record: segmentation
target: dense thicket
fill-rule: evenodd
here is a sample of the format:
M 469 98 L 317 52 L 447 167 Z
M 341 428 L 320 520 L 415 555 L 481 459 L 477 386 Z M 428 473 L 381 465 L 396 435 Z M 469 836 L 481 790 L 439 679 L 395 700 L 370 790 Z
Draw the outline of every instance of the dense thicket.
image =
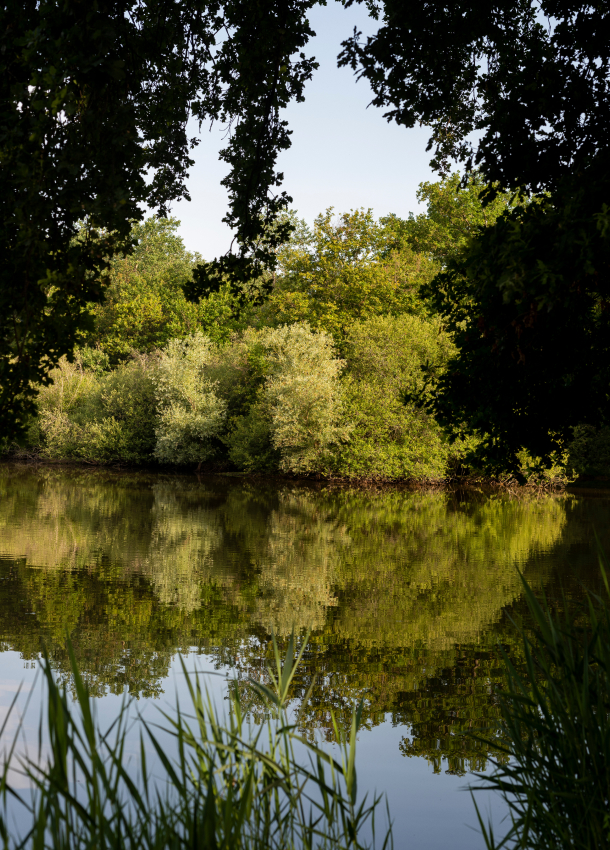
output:
M 228 282 L 195 303 L 185 297 L 200 257 L 185 250 L 174 219 L 138 221 L 132 226 L 133 251 L 115 255 L 109 263 L 105 301 L 88 305 L 92 328 L 83 338 L 73 363 L 64 358 L 51 374 L 52 383 L 39 389 L 38 414 L 30 419 L 25 449 L 42 457 L 99 463 L 162 464 L 341 477 L 427 480 L 484 470 L 550 479 L 575 472 L 598 475 L 607 473 L 607 430 L 590 427 L 579 411 L 566 415 L 572 431 L 548 463 L 529 451 L 528 433 L 519 430 L 512 464 L 497 462 L 493 442 L 499 423 L 470 423 L 463 407 L 438 418 L 440 391 L 455 378 L 464 352 L 459 348 L 469 328 L 470 293 L 461 277 L 460 298 L 451 294 L 454 313 L 448 317 L 439 308 L 439 284 L 472 250 L 472 236 L 486 227 L 488 233 L 512 206 L 510 195 L 499 193 L 493 203 L 482 204 L 484 181 L 477 175 L 462 189 L 458 174 L 435 183 L 422 184 L 419 197 L 427 202 L 427 212 L 402 220 L 393 215 L 375 221 L 370 211 L 357 210 L 334 217 L 331 209 L 316 219 L 312 229 L 292 215 L 293 237 L 278 252 L 276 274 L 252 285 L 259 295 L 249 301 Z

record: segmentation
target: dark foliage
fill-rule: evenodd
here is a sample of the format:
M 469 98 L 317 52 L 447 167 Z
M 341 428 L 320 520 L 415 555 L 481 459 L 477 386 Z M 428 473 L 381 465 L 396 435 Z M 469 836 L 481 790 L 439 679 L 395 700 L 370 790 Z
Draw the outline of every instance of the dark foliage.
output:
M 445 425 L 465 424 L 490 436 L 482 449 L 490 462 L 504 463 L 524 446 L 538 456 L 548 456 L 560 443 L 572 439 L 572 426 L 582 422 L 597 427 L 610 420 L 610 212 L 605 202 L 610 184 L 609 174 L 601 173 L 593 185 L 567 185 L 564 192 L 506 213 L 492 227 L 480 232 L 463 258 L 450 263 L 447 271 L 438 277 L 431 288 L 434 301 L 453 332 L 461 353 L 441 378 L 434 408 Z
M 381 11 L 381 25 L 377 33 L 362 43 L 360 32 L 344 43 L 341 64 L 349 64 L 369 81 L 375 94 L 373 104 L 387 109 L 386 118 L 411 128 L 419 123 L 431 126 L 436 165 L 442 167 L 451 157 L 468 162 L 468 171 L 478 164 L 488 179 L 504 188 L 554 191 L 564 176 L 584 169 L 601 153 L 605 154 L 610 130 L 610 42 L 605 34 L 610 27 L 610 6 L 607 1 L 595 4 L 549 0 L 495 0 L 491 3 L 469 0 L 451 3 L 438 2 L 414 3 L 403 0 L 363 0 L 375 16 Z M 478 130 L 475 142 L 468 136 Z
M 242 253 L 251 252 L 263 229 L 290 200 L 283 194 L 272 194 L 283 178 L 274 168 L 278 152 L 289 146 L 289 132 L 278 111 L 292 98 L 301 99 L 303 86 L 316 64 L 299 52 L 312 34 L 304 14 L 315 0 L 206 2 L 160 3 L 143 0 L 101 0 L 97 3 L 7 0 L 0 10 L 0 381 L 0 430 L 5 436 L 20 430 L 33 404 L 33 383 L 46 382 L 48 371 L 63 354 L 70 353 L 89 320 L 84 306 L 103 297 L 102 275 L 111 254 L 129 246 L 130 222 L 143 216 L 139 204 L 144 202 L 164 215 L 172 201 L 187 196 L 184 182 L 192 162 L 188 153 L 197 140 L 187 138 L 188 117 L 221 122 L 230 129 L 229 142 L 221 155 L 231 168 L 226 180 L 230 205 L 226 220 L 235 229 Z

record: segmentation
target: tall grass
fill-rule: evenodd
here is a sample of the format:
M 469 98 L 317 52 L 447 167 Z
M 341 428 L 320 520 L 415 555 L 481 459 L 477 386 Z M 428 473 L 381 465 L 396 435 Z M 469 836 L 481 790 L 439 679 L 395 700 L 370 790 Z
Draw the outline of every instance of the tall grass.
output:
M 74 699 L 54 681 L 48 658 L 42 663 L 49 705 L 41 719 L 38 757 L 16 756 L 13 741 L 5 760 L 0 787 L 1 798 L 0 833 L 5 848 L 69 850 L 156 850 L 160 848 L 207 848 L 214 850 L 293 848 L 361 848 L 375 844 L 375 815 L 381 799 L 358 799 L 355 759 L 356 741 L 361 709 L 354 710 L 349 735 L 336 728 L 341 754 L 340 761 L 299 736 L 287 710 L 290 684 L 306 643 L 296 654 L 294 638 L 290 639 L 283 661 L 275 644 L 275 671 L 270 673 L 270 686 L 250 682 L 268 708 L 269 721 L 253 729 L 246 722 L 238 689 L 230 689 L 228 710 L 223 721 L 197 675 L 190 674 L 182 663 L 190 697 L 189 712 L 161 713 L 161 723 L 152 725 L 139 716 L 139 754 L 135 760 L 128 757 L 128 737 L 133 742 L 129 705 L 125 701 L 110 729 L 102 732 L 94 716 L 92 701 L 71 653 Z M 10 835 L 9 811 L 17 805 L 24 810 L 28 826 L 21 836 Z M 21 792 L 10 783 L 15 770 L 32 788 Z M 169 756 L 163 741 L 168 732 L 174 742 L 174 754 Z M 147 751 L 155 756 L 155 775 L 147 762 Z M 391 832 L 385 831 L 382 847 L 392 846 Z
M 492 827 L 479 818 L 487 847 L 494 850 L 504 846 L 542 850 L 588 850 L 610 846 L 610 609 L 606 600 L 588 592 L 585 604 L 577 608 L 564 599 L 561 614 L 552 613 L 546 602 L 540 602 L 524 580 L 525 595 L 534 626 L 533 630 L 521 629 L 525 660 L 519 669 L 506 658 L 506 690 L 501 694 L 502 724 L 495 745 L 511 758 L 505 763 L 497 762 L 492 777 L 480 776 L 484 788 L 497 790 L 506 801 L 511 825 L 501 839 L 496 838 Z M 603 581 L 610 596 L 605 569 L 600 556 Z

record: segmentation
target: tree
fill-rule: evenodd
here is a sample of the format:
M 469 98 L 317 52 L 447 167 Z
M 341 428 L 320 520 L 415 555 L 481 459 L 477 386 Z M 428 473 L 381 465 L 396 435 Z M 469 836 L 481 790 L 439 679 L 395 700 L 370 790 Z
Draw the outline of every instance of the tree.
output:
M 559 3 L 554 0 L 495 0 L 491 3 L 469 0 L 448 4 L 434 0 L 422 5 L 401 0 L 364 1 L 376 18 L 381 10 L 382 23 L 377 33 L 362 42 L 357 32 L 345 42 L 339 64 L 350 65 L 369 81 L 375 94 L 373 105 L 390 108 L 385 117 L 409 128 L 419 123 L 432 127 L 429 149 L 434 148 L 434 164 L 443 170 L 451 159 L 467 161 L 467 174 L 478 164 L 488 181 L 508 190 L 554 191 L 565 177 L 586 169 L 599 157 L 605 158 L 610 127 L 610 45 L 605 35 L 610 23 L 610 8 L 606 2 L 593 5 L 580 2 Z
M 536 203 L 515 203 L 490 228 L 476 232 L 460 258 L 454 257 L 431 288 L 461 351 L 441 382 L 435 410 L 445 423 L 462 424 L 488 434 L 486 453 L 493 452 L 499 465 L 514 464 L 516 452 L 523 446 L 547 458 L 578 422 L 601 426 L 610 418 L 610 356 L 608 310 L 610 300 L 608 223 L 610 96 L 610 44 L 604 35 L 610 22 L 609 4 L 557 3 L 553 0 L 481 3 L 475 2 L 412 4 L 399 0 L 384 0 L 382 27 L 363 43 L 357 33 L 345 43 L 341 63 L 349 63 L 371 82 L 377 106 L 389 107 L 386 117 L 408 127 L 418 122 L 432 126 L 433 165 L 445 172 L 451 159 L 466 161 L 465 181 L 477 166 L 486 180 L 485 200 L 493 200 L 501 190 L 525 194 Z
M 415 216 L 411 213 L 408 219 L 402 220 L 393 215 L 381 220 L 385 225 L 395 229 L 397 244 L 405 244 L 418 254 L 423 254 L 433 259 L 444 269 L 450 261 L 461 256 L 473 238 L 477 236 L 482 228 L 487 228 L 493 225 L 501 214 L 515 205 L 511 203 L 511 194 L 499 192 L 493 201 L 485 202 L 484 196 L 488 185 L 480 171 L 467 176 L 463 184 L 459 172 L 454 172 L 434 182 L 422 182 L 417 189 L 417 200 L 427 204 L 426 212 Z
M 192 162 L 188 153 L 197 140 L 187 137 L 187 119 L 221 121 L 232 131 L 222 156 L 231 168 L 225 180 L 231 205 L 225 220 L 234 227 L 242 260 L 260 243 L 261 228 L 289 202 L 284 193 L 272 194 L 283 178 L 274 168 L 278 152 L 289 146 L 289 134 L 279 110 L 292 99 L 299 99 L 316 63 L 301 52 L 312 32 L 305 15 L 315 0 L 231 0 L 227 3 L 192 0 L 178 4 L 154 3 L 149 0 L 99 0 L 88 4 L 77 0 L 6 0 L 0 11 L 0 254 L 0 431 L 6 436 L 19 430 L 33 406 L 35 384 L 48 382 L 48 373 L 62 355 L 71 352 L 81 332 L 91 327 L 87 304 L 102 300 L 102 274 L 114 253 L 129 247 L 131 222 L 142 217 L 142 202 L 165 215 L 171 202 L 187 195 L 184 182 Z
M 279 250 L 276 284 L 262 312 L 264 320 L 279 323 L 305 321 L 315 328 L 330 332 L 340 346 L 354 321 L 378 315 L 425 311 L 419 294 L 420 286 L 433 277 L 438 267 L 431 258 L 416 253 L 407 245 L 401 244 L 396 221 L 392 219 L 388 224 L 375 221 L 371 210 L 355 210 L 336 216 L 331 208 L 316 218 L 312 231 L 300 222 L 293 238 Z
M 596 190 L 587 185 L 517 209 L 501 217 L 492 228 L 480 233 L 462 258 L 452 262 L 434 284 L 433 298 L 461 352 L 440 379 L 434 408 L 444 425 L 464 423 L 488 436 L 481 448 L 489 462 L 499 467 L 516 464 L 516 455 L 523 446 L 538 457 L 546 458 L 572 437 L 572 428 L 582 422 L 594 427 L 607 422 L 610 414 L 610 212 L 605 202 L 607 185 L 601 181 Z
M 95 330 L 87 342 L 102 349 L 113 363 L 123 360 L 134 350 L 145 352 L 164 347 L 171 339 L 194 333 L 198 329 L 201 310 L 185 299 L 183 286 L 191 277 L 193 269 L 200 257 L 187 251 L 180 237 L 176 232 L 179 222 L 172 218 L 160 219 L 150 218 L 142 223 L 135 223 L 131 231 L 134 246 L 129 253 L 116 255 L 110 262 L 104 302 L 94 305 Z

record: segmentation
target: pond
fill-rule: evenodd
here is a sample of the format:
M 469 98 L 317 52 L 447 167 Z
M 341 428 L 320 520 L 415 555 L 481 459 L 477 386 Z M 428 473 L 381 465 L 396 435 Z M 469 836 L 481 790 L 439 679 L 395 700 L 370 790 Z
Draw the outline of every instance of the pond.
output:
M 514 623 L 524 612 L 520 571 L 535 590 L 552 600 L 582 594 L 582 585 L 599 588 L 595 533 L 610 552 L 610 498 L 564 494 L 539 497 L 424 490 L 376 490 L 226 476 L 184 476 L 71 468 L 0 465 L 0 713 L 5 711 L 20 681 L 32 688 L 43 641 L 59 676 L 69 681 L 67 634 L 103 716 L 111 716 L 121 695 L 127 691 L 146 707 L 171 703 L 180 687 L 178 652 L 199 669 L 241 677 L 264 677 L 274 633 L 281 644 L 292 633 L 311 633 L 303 665 L 294 686 L 293 705 L 298 705 L 316 675 L 312 695 L 301 716 L 304 734 L 333 743 L 331 712 L 346 724 L 355 701 L 365 699 L 358 759 L 362 787 L 387 792 L 398 846 L 474 848 L 483 846 L 467 786 L 471 772 L 489 769 L 488 748 L 463 733 L 489 726 L 499 714 L 494 688 L 502 678 L 501 651 L 520 653 Z M 484 799 L 481 805 L 497 819 L 502 816 L 498 801 Z M 221 700 L 223 679 L 211 678 L 213 692 Z

